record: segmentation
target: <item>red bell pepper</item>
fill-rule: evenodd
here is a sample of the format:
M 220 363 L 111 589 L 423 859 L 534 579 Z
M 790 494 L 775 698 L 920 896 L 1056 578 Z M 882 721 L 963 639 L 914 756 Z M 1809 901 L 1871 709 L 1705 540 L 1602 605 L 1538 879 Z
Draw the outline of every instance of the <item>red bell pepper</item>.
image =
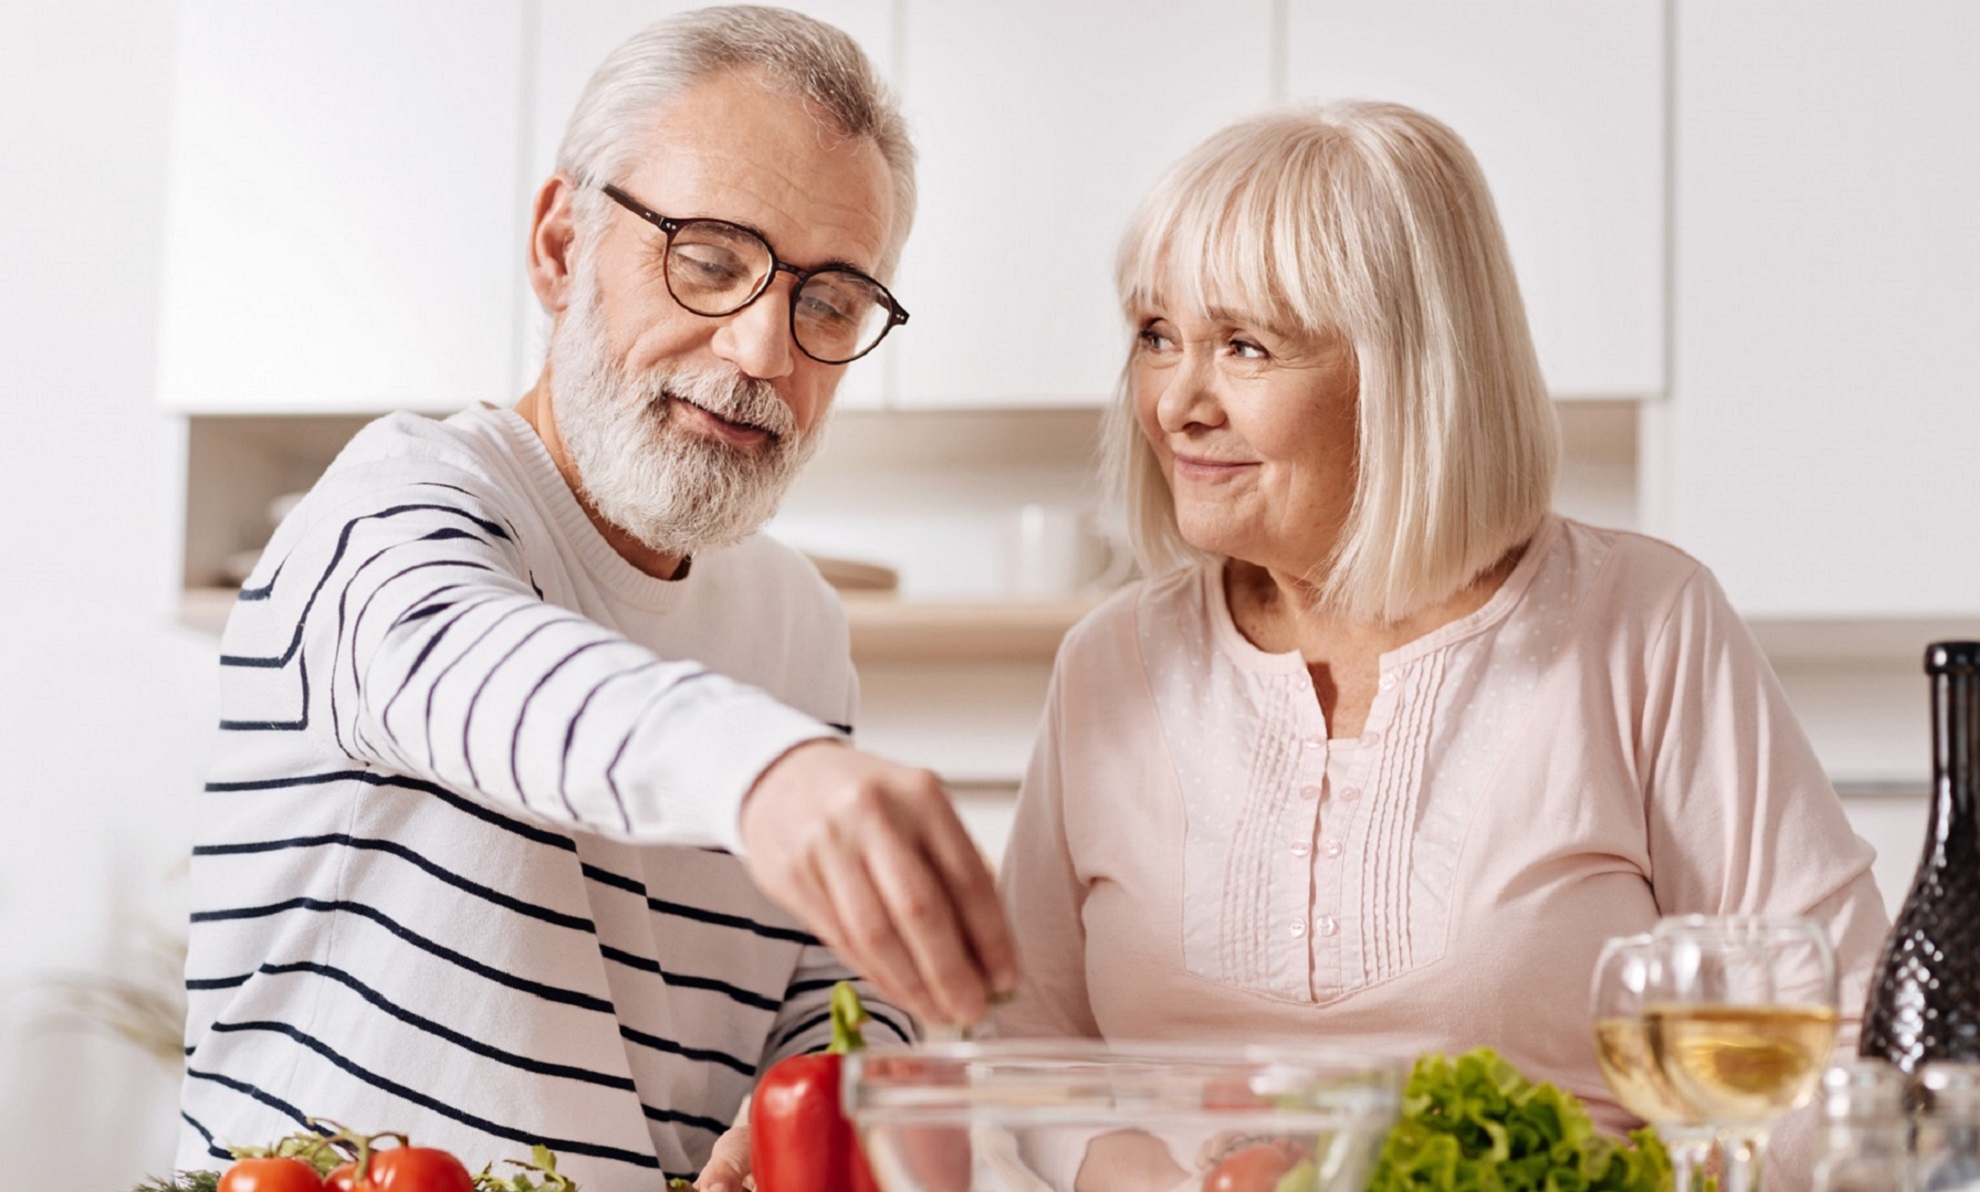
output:
M 749 1112 L 753 1175 L 758 1192 L 878 1192 L 863 1152 L 841 1107 L 841 1056 L 864 1047 L 860 1029 L 866 1016 L 853 985 L 840 981 L 831 995 L 832 1040 L 825 1053 L 788 1057 L 772 1067 L 757 1084 Z

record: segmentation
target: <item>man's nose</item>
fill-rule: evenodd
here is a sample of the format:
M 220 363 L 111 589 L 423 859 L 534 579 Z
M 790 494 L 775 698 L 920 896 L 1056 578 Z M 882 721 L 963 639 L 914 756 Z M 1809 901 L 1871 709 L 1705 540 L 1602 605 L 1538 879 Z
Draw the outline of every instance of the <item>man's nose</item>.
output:
M 713 348 L 718 356 L 749 377 L 766 380 L 780 379 L 792 371 L 796 347 L 791 341 L 789 325 L 789 304 L 792 300 L 792 287 L 786 279 L 778 278 L 753 302 L 739 311 L 722 319 L 713 339 Z

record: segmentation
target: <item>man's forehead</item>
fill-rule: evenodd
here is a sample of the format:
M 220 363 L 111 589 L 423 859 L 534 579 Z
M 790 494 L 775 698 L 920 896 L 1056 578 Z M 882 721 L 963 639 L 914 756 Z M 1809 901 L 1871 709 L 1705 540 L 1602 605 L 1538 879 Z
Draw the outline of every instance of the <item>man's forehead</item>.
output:
M 883 156 L 871 138 L 847 136 L 801 98 L 749 75 L 729 74 L 702 81 L 656 113 L 644 150 L 622 185 L 658 211 L 673 218 L 714 217 L 745 224 L 764 234 L 781 254 L 800 266 L 843 260 L 869 270 L 877 267 L 886 245 L 892 212 L 891 179 Z

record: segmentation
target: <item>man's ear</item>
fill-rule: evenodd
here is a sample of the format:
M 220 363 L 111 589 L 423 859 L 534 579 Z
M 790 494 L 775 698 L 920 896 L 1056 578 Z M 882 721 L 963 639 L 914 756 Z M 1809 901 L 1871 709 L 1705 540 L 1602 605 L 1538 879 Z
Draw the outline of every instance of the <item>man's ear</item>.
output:
M 527 257 L 527 271 L 532 288 L 544 310 L 554 319 L 562 313 L 569 303 L 575 282 L 573 254 L 576 236 L 572 204 L 577 187 L 566 174 L 552 174 L 538 191 L 533 207 Z

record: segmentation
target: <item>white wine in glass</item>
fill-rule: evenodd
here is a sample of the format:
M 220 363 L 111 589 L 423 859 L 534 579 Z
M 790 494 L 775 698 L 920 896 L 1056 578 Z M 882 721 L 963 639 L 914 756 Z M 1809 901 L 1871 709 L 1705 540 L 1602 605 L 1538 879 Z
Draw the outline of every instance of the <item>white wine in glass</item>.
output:
M 1835 1008 L 1818 1005 L 1781 1005 L 1665 1004 L 1648 1007 L 1646 1026 L 1674 1086 L 1709 1119 L 1730 1123 L 1764 1123 L 1807 1101 L 1819 1081 L 1837 1036 L 1838 1016 Z
M 1649 1025 L 1644 1018 L 1608 1018 L 1595 1021 L 1598 1066 L 1621 1106 L 1651 1124 L 1702 1123 L 1702 1118 L 1680 1100 L 1662 1070 L 1650 1044 Z
M 1597 1061 L 1607 1083 L 1625 1109 L 1654 1126 L 1672 1159 L 1675 1192 L 1688 1192 L 1698 1184 L 1716 1143 L 1716 1130 L 1706 1118 L 1680 1098 L 1662 1068 L 1652 1046 L 1649 1023 L 1644 1015 L 1646 1000 L 1660 997 L 1662 976 L 1656 939 L 1647 934 L 1608 939 L 1598 958 L 1591 994 Z
M 1838 1026 L 1835 960 L 1825 929 L 1815 920 L 1798 917 L 1692 915 L 1660 920 L 1653 933 L 1664 979 L 1654 998 L 1646 999 L 1644 1015 L 1652 1051 L 1679 1100 L 1727 1130 L 1730 1140 L 1728 1173 L 1734 1190 L 1759 1188 L 1768 1133 L 1778 1116 L 1809 1101 L 1833 1050 Z

